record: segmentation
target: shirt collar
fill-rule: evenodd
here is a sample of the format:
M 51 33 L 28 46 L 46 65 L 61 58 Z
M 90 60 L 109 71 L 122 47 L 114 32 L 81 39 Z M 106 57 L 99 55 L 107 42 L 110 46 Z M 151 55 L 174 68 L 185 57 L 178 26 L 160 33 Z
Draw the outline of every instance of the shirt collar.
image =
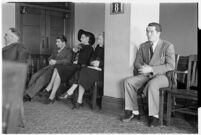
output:
M 64 46 L 58 50 L 58 53 L 60 53 L 63 49 L 64 48 L 66 47 Z
M 159 39 L 155 42 L 154 42 L 152 46 L 153 50 L 154 51 L 158 43 Z

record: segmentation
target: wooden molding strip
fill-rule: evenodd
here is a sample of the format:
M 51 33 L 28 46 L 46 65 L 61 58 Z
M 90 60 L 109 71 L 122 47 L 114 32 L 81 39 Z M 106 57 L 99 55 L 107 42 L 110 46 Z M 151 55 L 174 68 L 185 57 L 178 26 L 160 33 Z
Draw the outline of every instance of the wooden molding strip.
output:
M 57 8 L 44 6 L 37 5 L 22 3 L 20 3 L 20 6 L 24 6 L 37 8 L 50 10 L 57 11 L 66 12 L 67 13 L 71 13 L 71 11 L 66 9 Z
M 107 96 L 103 96 L 102 99 L 102 110 L 103 112 L 107 112 L 120 115 L 123 114 L 125 109 L 124 108 L 124 99 L 122 98 L 116 98 Z

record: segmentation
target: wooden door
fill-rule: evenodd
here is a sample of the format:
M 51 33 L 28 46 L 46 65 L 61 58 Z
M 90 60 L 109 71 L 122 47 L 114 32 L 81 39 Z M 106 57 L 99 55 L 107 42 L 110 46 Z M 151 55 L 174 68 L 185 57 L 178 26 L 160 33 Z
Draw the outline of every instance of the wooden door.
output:
M 51 11 L 46 10 L 46 37 L 47 45 L 49 48 L 49 53 L 52 53 L 53 50 L 57 49 L 56 46 L 56 38 L 60 35 L 65 35 L 65 25 L 66 27 L 65 20 L 65 14 L 63 12 Z
M 21 36 L 21 41 L 25 46 L 31 54 L 32 63 L 32 67 L 31 71 L 34 72 L 48 64 L 48 58 L 56 48 L 56 37 L 62 34 L 64 34 L 67 38 L 67 45 L 70 46 L 74 41 L 74 18 L 74 4 L 72 3 L 40 3 L 36 3 L 32 2 L 34 3 L 16 3 L 16 25 L 19 30 L 20 30 Z
M 54 11 L 32 7 L 26 7 L 26 13 L 21 14 L 22 26 L 22 41 L 28 49 L 31 54 L 35 54 L 50 55 L 56 47 L 56 37 L 63 34 L 66 36 L 66 26 L 67 22 L 65 17 L 66 13 L 61 11 Z
M 30 52 L 32 54 L 39 54 L 40 50 L 41 38 L 41 29 L 43 29 L 42 25 L 41 27 L 41 22 L 44 22 L 44 20 L 42 16 L 43 13 L 44 15 L 44 10 L 42 10 L 35 8 L 30 7 L 26 7 L 26 13 L 22 13 L 21 16 L 22 24 L 22 41 L 23 43 L 27 48 Z

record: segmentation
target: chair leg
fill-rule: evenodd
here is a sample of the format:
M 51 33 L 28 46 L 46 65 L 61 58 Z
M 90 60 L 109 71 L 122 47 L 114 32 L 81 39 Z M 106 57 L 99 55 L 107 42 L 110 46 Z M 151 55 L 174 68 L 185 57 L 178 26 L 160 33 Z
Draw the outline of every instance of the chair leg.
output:
M 171 93 L 168 92 L 168 96 L 167 99 L 168 97 L 167 102 L 167 125 L 169 126 L 171 121 L 171 117 L 172 107 L 172 100 L 171 96 L 172 98 Z
M 174 97 L 172 97 L 172 102 L 173 100 L 172 105 L 172 110 L 175 110 L 176 102 L 176 98 Z M 172 116 L 174 117 L 175 116 L 175 112 L 172 112 L 171 115 Z
M 96 108 L 96 104 L 97 92 L 97 83 L 95 82 L 93 90 L 92 94 L 93 92 L 92 97 L 92 109 L 95 109 Z
M 164 91 L 162 90 L 163 91 L 159 91 L 161 92 L 160 99 L 159 113 L 159 122 L 160 126 L 163 126 L 163 119 L 164 115 L 163 117 L 164 109 Z

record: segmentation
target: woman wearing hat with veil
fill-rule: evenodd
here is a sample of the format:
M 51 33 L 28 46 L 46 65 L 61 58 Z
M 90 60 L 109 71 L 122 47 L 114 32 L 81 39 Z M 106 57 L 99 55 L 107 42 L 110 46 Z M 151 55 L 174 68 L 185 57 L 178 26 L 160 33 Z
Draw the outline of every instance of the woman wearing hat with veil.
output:
M 99 34 L 97 40 L 97 44 L 95 48 L 95 50 L 90 60 L 90 66 L 85 67 L 80 70 L 78 74 L 80 75 L 76 77 L 76 73 L 69 81 L 69 83 L 72 84 L 70 88 L 63 94 L 58 98 L 62 99 L 66 99 L 70 97 L 71 97 L 78 86 L 78 96 L 77 101 L 74 105 L 73 108 L 75 108 L 79 109 L 83 104 L 83 96 L 86 90 L 90 90 L 94 84 L 95 81 L 103 81 L 103 77 L 104 61 L 104 33 L 100 33 L 102 34 Z
M 92 45 L 94 44 L 95 40 L 95 36 L 90 32 L 85 31 L 81 29 L 78 33 L 78 39 L 80 42 L 80 43 L 77 48 L 73 48 L 74 55 L 73 64 L 71 65 L 59 65 L 55 68 L 50 81 L 46 88 L 43 90 L 42 94 L 45 98 L 43 101 L 44 104 L 47 104 L 54 103 L 55 99 L 56 93 L 59 87 L 62 82 L 66 82 L 78 71 L 83 67 L 85 67 L 89 65 L 90 59 L 92 55 L 93 51 Z

